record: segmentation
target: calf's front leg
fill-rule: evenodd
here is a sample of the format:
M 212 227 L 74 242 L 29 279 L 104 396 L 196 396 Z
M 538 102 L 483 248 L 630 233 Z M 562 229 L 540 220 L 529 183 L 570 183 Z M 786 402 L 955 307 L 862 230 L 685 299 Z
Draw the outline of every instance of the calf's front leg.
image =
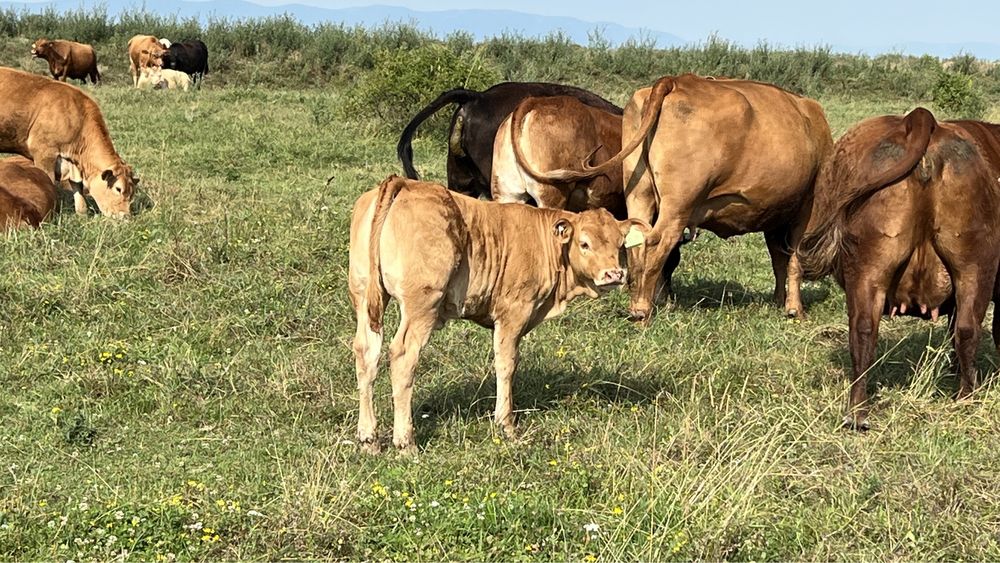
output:
M 519 324 L 515 325 L 498 323 L 494 329 L 494 364 L 497 381 L 497 387 L 495 413 L 495 423 L 500 425 L 507 437 L 512 439 L 515 435 L 513 399 L 513 388 L 514 376 L 519 359 L 519 343 L 522 337 L 523 327 Z

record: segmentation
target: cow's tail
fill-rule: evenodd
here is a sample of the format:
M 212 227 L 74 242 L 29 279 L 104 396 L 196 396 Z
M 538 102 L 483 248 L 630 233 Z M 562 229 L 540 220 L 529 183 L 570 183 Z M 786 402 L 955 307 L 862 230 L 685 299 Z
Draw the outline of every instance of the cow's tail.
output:
M 406 180 L 393 174 L 380 184 L 376 200 L 370 234 L 369 247 L 369 278 L 366 293 L 369 321 L 371 329 L 376 332 L 381 332 L 385 306 L 384 302 L 385 290 L 382 280 L 380 255 L 382 230 L 391 205 L 398 194 L 406 184 Z
M 565 183 L 589 179 L 609 173 L 616 167 L 621 165 L 625 158 L 633 152 L 643 143 L 658 120 L 664 99 L 675 88 L 675 81 L 673 77 L 663 77 L 655 83 L 643 109 L 641 124 L 635 136 L 624 146 L 620 152 L 607 161 L 596 166 L 591 166 L 589 161 L 600 147 L 594 149 L 591 154 L 581 165 L 583 169 L 577 170 L 561 169 L 533 174 L 537 180 L 549 183 Z
M 460 88 L 446 91 L 419 112 L 404 128 L 397 145 L 397 155 L 403 166 L 406 177 L 412 179 L 420 179 L 413 165 L 413 153 L 411 143 L 416 131 L 420 124 L 443 107 L 452 103 L 463 104 L 479 98 L 483 94 L 479 92 Z
M 799 256 L 808 279 L 815 279 L 833 273 L 838 258 L 842 253 L 851 251 L 852 242 L 845 234 L 845 224 L 849 214 L 876 192 L 900 180 L 912 172 L 925 154 L 936 125 L 935 117 L 926 109 L 918 107 L 877 138 L 866 142 L 861 151 L 851 149 L 855 136 L 849 131 L 838 143 L 833 152 L 823 165 L 816 183 L 812 218 L 798 250 Z M 877 169 L 871 164 L 877 161 L 891 160 L 883 169 Z
M 517 105 L 511 115 L 510 132 L 512 146 L 516 161 L 520 168 L 537 181 L 545 183 L 549 183 L 550 181 L 545 173 L 540 172 L 533 168 L 524 154 L 521 143 L 525 118 L 529 113 L 535 109 L 537 98 L 528 98 Z M 593 152 L 595 153 L 600 147 Z

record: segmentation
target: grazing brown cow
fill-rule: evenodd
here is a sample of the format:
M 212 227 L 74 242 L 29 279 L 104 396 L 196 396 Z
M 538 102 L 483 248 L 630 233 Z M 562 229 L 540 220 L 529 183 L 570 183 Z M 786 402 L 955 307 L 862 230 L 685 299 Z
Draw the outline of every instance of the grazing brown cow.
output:
M 151 67 L 162 67 L 162 57 L 166 50 L 155 36 L 147 35 L 136 35 L 129 40 L 127 45 L 130 64 L 130 72 L 132 76 L 134 87 L 138 87 L 139 75 L 142 70 Z
M 47 175 L 34 165 L 32 161 L 20 156 L 0 159 L 0 230 L 6 230 L 28 226 L 36 227 L 51 213 L 56 203 L 55 187 Z
M 661 78 L 654 87 L 637 90 L 625 110 L 623 121 L 623 149 L 615 157 L 595 167 L 584 164 L 583 170 L 558 170 L 541 174 L 552 181 L 577 181 L 622 167 L 629 217 L 655 222 L 650 238 L 629 256 L 632 271 L 631 314 L 635 320 L 649 320 L 655 296 L 662 287 L 660 273 L 671 251 L 682 241 L 685 229 L 706 228 L 723 238 L 751 232 L 763 232 L 771 257 L 776 283 L 774 297 L 790 317 L 803 314 L 800 292 L 801 277 L 797 257 L 792 253 L 805 226 L 802 205 L 808 201 L 819 166 L 832 146 L 831 134 L 821 106 L 813 100 L 795 95 L 770 84 L 739 80 L 711 79 L 690 75 Z
M 549 97 L 530 97 L 521 102 L 501 124 L 495 137 L 491 186 L 493 199 L 500 202 L 518 202 L 533 199 L 539 207 L 582 211 L 588 209 L 605 208 L 621 219 L 626 215 L 620 167 L 599 176 L 575 182 L 548 183 L 537 172 L 574 166 L 590 156 L 595 146 L 600 147 L 591 157 L 603 162 L 621 150 L 622 115 L 585 104 L 570 96 Z
M 967 397 L 977 385 L 975 354 L 989 300 L 1000 297 L 994 293 L 1000 258 L 1000 126 L 971 121 L 937 122 L 929 111 L 919 107 L 904 117 L 886 116 L 865 120 L 842 136 L 816 182 L 813 214 L 799 250 L 808 276 L 833 274 L 846 293 L 849 319 L 849 346 L 853 365 L 851 389 L 844 426 L 857 429 L 867 429 L 868 400 L 866 374 L 874 362 L 880 316 L 900 313 L 935 319 L 942 313 L 950 315 L 960 375 L 959 398 Z M 999 315 L 994 315 L 994 341 L 1000 343 Z
M 596 297 L 626 281 L 621 252 L 627 233 L 649 231 L 643 221 L 616 221 L 605 209 L 578 213 L 483 201 L 449 191 L 442 186 L 390 176 L 379 188 L 363 194 L 355 205 L 351 225 L 349 290 L 358 321 L 354 345 L 360 402 L 358 438 L 363 446 L 377 451 L 375 416 L 372 395 L 382 341 L 382 321 L 388 295 L 400 301 L 400 324 L 389 350 L 394 409 L 393 444 L 400 449 L 414 451 L 411 399 L 413 376 L 418 356 L 433 331 L 451 319 L 467 319 L 493 330 L 497 392 L 495 418 L 509 436 L 514 432 L 512 388 L 520 339 L 544 320 L 562 313 L 568 302 L 579 296 Z
M 31 54 L 35 57 L 47 60 L 52 78 L 65 82 L 67 78 L 79 80 L 85 83 L 88 76 L 93 84 L 101 82 L 97 64 L 97 59 L 95 51 L 91 45 L 63 40 L 51 40 L 40 38 L 31 46 Z
M 78 212 L 87 210 L 83 197 L 88 193 L 93 196 L 103 214 L 118 217 L 128 216 L 136 180 L 131 169 L 116 152 L 102 114 L 96 102 L 79 88 L 43 77 L 8 68 L 0 68 L 0 152 L 11 152 L 29 158 L 57 184 L 64 178 L 70 180 L 78 190 L 75 195 Z

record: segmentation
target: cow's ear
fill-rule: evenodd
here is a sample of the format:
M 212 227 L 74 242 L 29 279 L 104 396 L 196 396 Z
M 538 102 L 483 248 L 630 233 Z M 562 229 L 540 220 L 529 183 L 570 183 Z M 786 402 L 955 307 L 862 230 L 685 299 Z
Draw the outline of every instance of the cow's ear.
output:
M 112 170 L 108 169 L 108 170 L 103 171 L 101 177 L 107 184 L 109 188 L 112 187 L 116 180 L 116 178 Z
M 561 244 L 568 244 L 572 237 L 573 231 L 573 227 L 568 219 L 563 218 L 556 221 L 553 227 L 554 234 Z

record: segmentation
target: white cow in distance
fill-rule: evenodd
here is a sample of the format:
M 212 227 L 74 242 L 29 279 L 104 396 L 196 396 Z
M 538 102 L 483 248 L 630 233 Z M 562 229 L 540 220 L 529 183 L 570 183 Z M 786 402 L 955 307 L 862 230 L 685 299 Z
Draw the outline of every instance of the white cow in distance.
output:
M 192 83 L 190 76 L 182 72 L 169 69 L 164 69 L 157 67 L 151 67 L 142 70 L 138 82 L 137 87 L 141 89 L 145 88 L 158 89 L 180 89 L 184 91 L 188 91 Z

